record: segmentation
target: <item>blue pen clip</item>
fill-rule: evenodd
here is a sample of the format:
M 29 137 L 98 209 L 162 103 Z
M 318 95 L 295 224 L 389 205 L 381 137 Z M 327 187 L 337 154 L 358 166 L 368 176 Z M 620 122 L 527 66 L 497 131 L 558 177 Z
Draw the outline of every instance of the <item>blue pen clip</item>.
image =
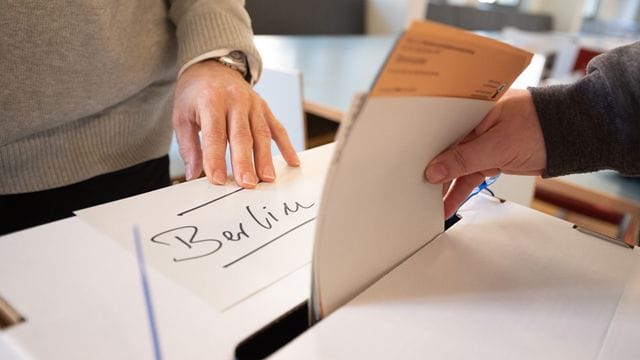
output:
M 452 226 L 461 218 L 457 214 L 459 208 L 463 206 L 468 200 L 475 196 L 479 193 L 483 191 L 487 191 L 491 196 L 495 196 L 494 192 L 488 187 L 496 182 L 500 175 L 499 173 L 498 175 L 491 177 L 485 178 L 485 180 L 472 191 L 470 195 L 466 198 L 453 215 L 449 218 L 445 220 L 445 230 Z

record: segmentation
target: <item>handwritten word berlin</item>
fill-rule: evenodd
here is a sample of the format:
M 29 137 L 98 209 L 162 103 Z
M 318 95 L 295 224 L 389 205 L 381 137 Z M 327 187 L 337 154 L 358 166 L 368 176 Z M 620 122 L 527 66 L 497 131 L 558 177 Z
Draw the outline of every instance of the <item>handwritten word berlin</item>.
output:
M 225 229 L 220 232 L 220 236 L 210 238 L 198 236 L 199 228 L 192 225 L 188 225 L 170 229 L 157 234 L 151 237 L 150 241 L 156 244 L 176 247 L 180 254 L 185 254 L 173 258 L 173 262 L 180 262 L 194 260 L 210 256 L 221 250 L 226 242 L 237 242 L 242 240 L 251 238 L 252 232 L 250 233 L 247 229 L 252 225 L 262 232 L 268 231 L 273 229 L 276 223 L 297 213 L 312 208 L 316 203 L 306 205 L 296 201 L 291 204 L 284 201 L 277 209 L 268 208 L 265 206 L 257 207 L 245 206 L 243 213 L 248 216 L 249 220 L 244 222 L 238 222 L 237 228 L 229 229 Z

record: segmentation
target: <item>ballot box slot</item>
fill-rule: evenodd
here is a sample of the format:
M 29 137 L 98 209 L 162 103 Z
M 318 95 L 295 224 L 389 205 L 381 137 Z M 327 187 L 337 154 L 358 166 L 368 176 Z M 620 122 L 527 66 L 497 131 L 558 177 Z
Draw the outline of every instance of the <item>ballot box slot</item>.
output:
M 17 312 L 11 305 L 7 300 L 0 296 L 0 330 L 3 330 L 9 328 L 25 321 L 24 317 Z
M 239 360 L 258 359 L 266 358 L 311 327 L 309 320 L 309 308 L 308 301 L 304 301 L 293 308 L 272 322 L 268 324 L 238 344 L 235 350 L 235 359 Z M 455 214 L 444 222 L 445 231 L 459 222 L 462 218 L 459 214 Z
M 235 359 L 239 360 L 258 359 L 262 359 L 267 357 L 307 330 L 310 326 L 308 316 L 309 312 L 308 301 L 304 301 L 272 322 L 268 324 L 238 344 L 235 350 Z
M 444 225 L 444 231 L 446 231 L 460 221 L 463 218 L 458 214 L 457 213 L 445 220 Z
M 272 354 L 311 327 L 309 320 L 309 308 L 308 301 L 304 301 L 293 308 L 272 322 L 266 325 L 250 336 L 238 344 L 235 350 L 235 359 L 239 360 L 258 359 L 262 359 L 267 357 Z M 445 231 L 459 222 L 462 218 L 459 214 L 456 214 L 445 221 Z

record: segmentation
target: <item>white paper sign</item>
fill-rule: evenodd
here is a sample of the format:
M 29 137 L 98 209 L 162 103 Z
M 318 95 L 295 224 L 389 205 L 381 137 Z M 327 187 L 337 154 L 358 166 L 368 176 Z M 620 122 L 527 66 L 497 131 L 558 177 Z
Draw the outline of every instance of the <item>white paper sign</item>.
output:
M 137 196 L 79 211 L 77 216 L 133 251 L 132 226 L 138 225 L 141 232 L 147 264 L 198 295 L 221 311 L 229 307 L 310 262 L 317 209 L 326 171 L 334 146 L 329 145 L 300 153 L 301 166 L 297 168 L 288 167 L 280 157 L 273 159 L 278 178 L 274 183 L 260 183 L 254 190 L 245 190 L 230 182 L 225 186 L 216 186 L 203 179 L 177 185 Z

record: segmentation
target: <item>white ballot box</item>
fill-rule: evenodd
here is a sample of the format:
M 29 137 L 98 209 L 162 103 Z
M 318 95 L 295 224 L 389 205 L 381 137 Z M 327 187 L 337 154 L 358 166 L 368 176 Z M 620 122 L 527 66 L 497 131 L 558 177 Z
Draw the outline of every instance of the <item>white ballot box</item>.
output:
M 437 237 L 372 285 L 275 354 L 274 359 L 524 359 L 639 359 L 640 351 L 637 335 L 640 330 L 640 251 L 577 231 L 572 224 L 515 204 L 483 196 L 468 203 L 460 212 L 462 219 L 447 231 Z
M 635 337 L 640 329 L 640 258 L 639 252 L 577 231 L 568 223 L 509 202 L 503 203 L 489 197 L 479 197 L 469 202 L 460 212 L 462 219 L 360 294 L 276 353 L 275 358 L 297 359 L 396 358 L 521 359 L 558 358 L 636 359 L 640 355 Z M 76 217 L 23 231 L 0 238 L 0 294 L 25 320 L 0 331 L 0 353 L 23 358 L 72 359 L 95 358 L 153 358 L 153 349 L 141 283 L 134 254 Z M 232 359 L 237 345 L 308 299 L 310 288 L 310 270 L 307 264 L 220 312 L 197 294 L 151 267 L 148 273 L 163 358 L 197 359 L 202 358 Z M 306 254 L 288 253 L 281 256 L 302 256 Z

